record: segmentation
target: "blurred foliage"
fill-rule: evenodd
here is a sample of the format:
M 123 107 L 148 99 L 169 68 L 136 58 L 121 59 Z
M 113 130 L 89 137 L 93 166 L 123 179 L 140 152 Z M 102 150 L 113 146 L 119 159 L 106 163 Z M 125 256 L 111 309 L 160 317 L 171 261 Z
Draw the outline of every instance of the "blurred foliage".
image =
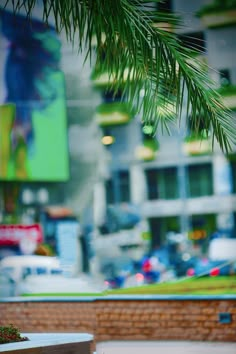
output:
M 158 26 L 152 25 L 155 17 L 155 23 L 171 21 L 170 15 L 157 10 L 156 1 L 150 2 L 143 0 L 86 0 L 50 0 L 42 2 L 42 20 L 48 23 L 51 16 L 54 18 L 57 31 L 66 33 L 67 39 L 75 45 L 79 51 L 83 51 L 85 55 L 85 60 L 95 58 L 95 66 L 99 72 L 108 71 L 108 75 L 114 75 L 114 91 L 118 90 L 120 84 L 123 80 L 125 71 L 129 69 L 123 88 L 129 102 L 135 105 L 142 114 L 143 124 L 153 123 L 156 132 L 159 127 L 169 132 L 169 124 L 181 117 L 183 102 L 186 98 L 187 115 L 192 117 L 196 131 L 198 132 L 198 119 L 200 110 L 204 113 L 205 130 L 213 129 L 212 140 L 216 139 L 223 151 L 228 152 L 235 141 L 235 133 L 236 127 L 218 92 L 213 89 L 214 85 L 207 72 L 195 66 L 188 60 L 192 58 L 192 51 L 184 46 L 174 33 Z M 11 6 L 15 13 L 25 10 L 26 15 L 30 18 L 36 5 L 36 0 L 21 0 L 11 2 L 6 0 L 6 6 Z M 175 112 L 173 116 L 173 110 L 167 110 L 168 105 L 174 107 Z M 141 99 L 140 95 L 141 89 L 144 94 Z M 94 37 L 96 41 L 96 50 L 94 46 Z
M 0 329 L 0 344 L 12 343 L 13 342 L 25 341 L 30 340 L 26 337 L 22 337 L 20 333 L 19 329 L 11 324 L 12 325 L 6 326 L 1 326 Z

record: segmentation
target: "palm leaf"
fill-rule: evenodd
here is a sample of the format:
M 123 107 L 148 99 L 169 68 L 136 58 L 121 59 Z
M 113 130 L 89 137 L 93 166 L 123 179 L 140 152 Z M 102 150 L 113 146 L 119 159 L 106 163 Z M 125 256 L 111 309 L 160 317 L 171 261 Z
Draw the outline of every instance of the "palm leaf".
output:
M 124 91 L 130 101 L 139 108 L 143 115 L 143 125 L 152 123 L 155 128 L 167 129 L 169 121 L 180 119 L 184 96 L 187 95 L 187 115 L 191 115 L 192 122 L 197 134 L 199 116 L 203 114 L 207 135 L 212 128 L 213 134 L 213 143 L 215 137 L 223 151 L 228 152 L 236 140 L 235 136 L 236 124 L 227 108 L 223 105 L 221 97 L 216 91 L 205 70 L 201 70 L 191 63 L 192 51 L 181 44 L 174 34 L 152 25 L 153 21 L 157 22 L 171 22 L 171 16 L 157 11 L 148 2 L 140 0 L 48 0 L 42 2 L 43 10 L 43 20 L 48 23 L 49 15 L 53 15 L 55 19 L 55 24 L 58 31 L 65 31 L 68 39 L 74 43 L 80 51 L 87 47 L 86 59 L 93 51 L 92 42 L 95 35 L 97 41 L 96 54 L 96 65 L 101 71 L 106 70 L 115 77 L 113 90 L 118 90 L 119 85 L 123 83 Z M 30 18 L 37 0 L 22 0 L 12 1 L 6 0 L 6 5 L 11 4 L 15 13 L 24 8 L 26 13 Z M 124 83 L 124 72 L 127 67 L 132 69 L 132 75 L 129 75 Z M 145 91 L 142 101 L 139 96 L 141 90 Z M 172 108 L 169 112 L 170 105 L 175 108 L 175 115 Z M 101 36 L 105 33 L 105 41 Z M 165 113 L 160 115 L 160 111 Z

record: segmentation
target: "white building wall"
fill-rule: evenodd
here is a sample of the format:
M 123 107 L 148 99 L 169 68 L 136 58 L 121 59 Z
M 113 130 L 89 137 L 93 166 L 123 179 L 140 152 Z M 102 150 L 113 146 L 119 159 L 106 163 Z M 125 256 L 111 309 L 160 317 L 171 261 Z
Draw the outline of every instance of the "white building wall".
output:
M 146 187 L 146 182 L 145 178 L 144 171 L 140 165 L 141 164 L 132 164 L 130 168 L 130 176 L 131 196 L 131 203 L 137 205 L 141 205 L 146 199 L 147 192 Z

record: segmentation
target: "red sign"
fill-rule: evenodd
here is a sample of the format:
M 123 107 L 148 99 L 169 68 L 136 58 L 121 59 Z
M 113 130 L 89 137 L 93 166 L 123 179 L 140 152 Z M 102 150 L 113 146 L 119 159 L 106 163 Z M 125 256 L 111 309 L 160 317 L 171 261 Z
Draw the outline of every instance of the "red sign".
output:
M 31 225 L 0 225 L 0 246 L 8 246 L 19 245 L 20 241 L 24 238 L 29 238 L 35 241 L 40 244 L 43 240 L 43 232 L 42 228 L 40 224 L 33 224 Z

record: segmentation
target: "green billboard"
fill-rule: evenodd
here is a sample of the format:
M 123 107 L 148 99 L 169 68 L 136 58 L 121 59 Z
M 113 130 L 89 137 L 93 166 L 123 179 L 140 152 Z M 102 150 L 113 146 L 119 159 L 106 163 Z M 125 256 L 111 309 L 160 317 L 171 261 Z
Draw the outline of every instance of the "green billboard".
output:
M 66 181 L 69 177 L 69 170 L 67 132 L 67 123 L 65 93 L 64 76 L 60 68 L 61 50 L 61 43 L 53 27 L 44 25 L 41 21 L 31 19 L 29 23 L 24 16 L 14 15 L 6 11 L 0 10 L 0 53 L 1 57 L 0 72 L 0 181 Z

